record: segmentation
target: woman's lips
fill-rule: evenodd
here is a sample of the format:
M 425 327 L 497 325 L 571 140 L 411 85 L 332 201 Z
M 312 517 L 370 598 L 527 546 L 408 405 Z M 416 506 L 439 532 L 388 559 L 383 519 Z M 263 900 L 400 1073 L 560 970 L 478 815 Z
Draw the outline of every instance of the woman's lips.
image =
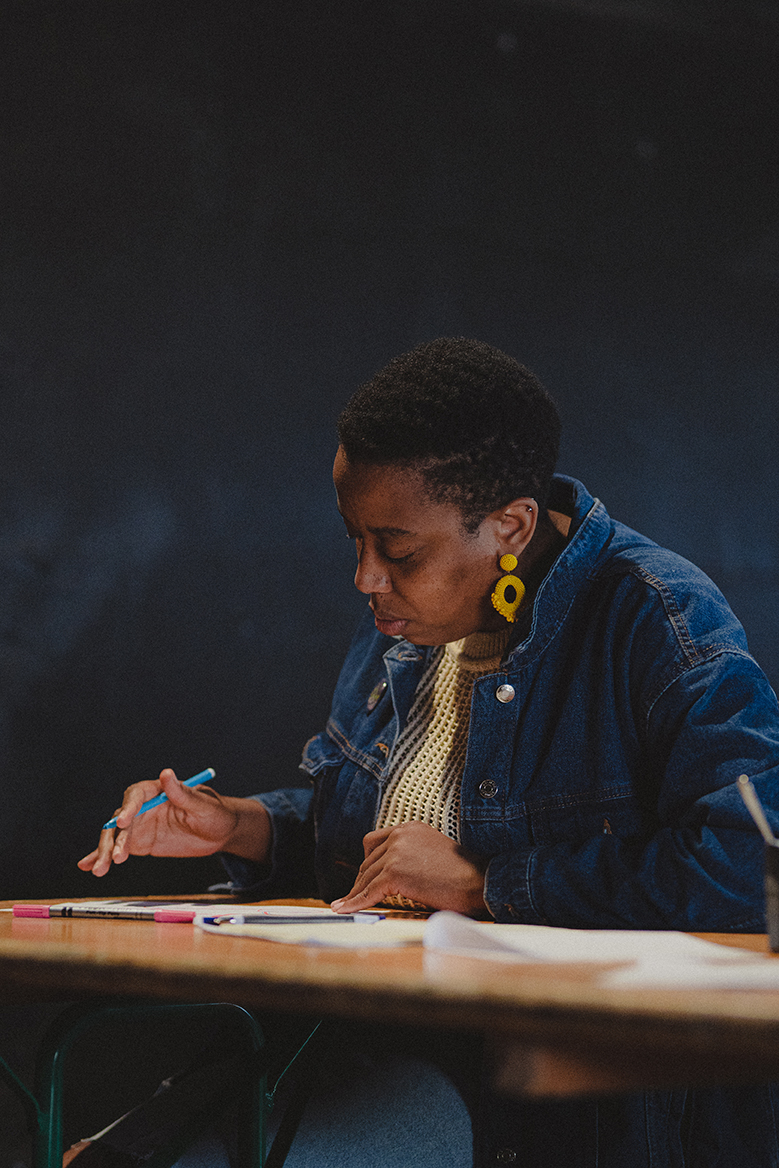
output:
M 382 634 L 390 636 L 396 636 L 402 634 L 405 628 L 409 623 L 407 619 L 391 617 L 381 617 L 374 612 L 374 618 L 376 627 Z

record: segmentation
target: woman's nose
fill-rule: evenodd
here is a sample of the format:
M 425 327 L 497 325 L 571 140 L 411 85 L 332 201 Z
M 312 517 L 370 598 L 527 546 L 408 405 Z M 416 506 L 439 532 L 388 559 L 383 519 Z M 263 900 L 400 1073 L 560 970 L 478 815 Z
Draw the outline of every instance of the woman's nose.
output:
M 363 546 L 358 556 L 358 564 L 354 579 L 355 586 L 363 594 L 386 593 L 391 591 L 391 582 L 379 559 Z

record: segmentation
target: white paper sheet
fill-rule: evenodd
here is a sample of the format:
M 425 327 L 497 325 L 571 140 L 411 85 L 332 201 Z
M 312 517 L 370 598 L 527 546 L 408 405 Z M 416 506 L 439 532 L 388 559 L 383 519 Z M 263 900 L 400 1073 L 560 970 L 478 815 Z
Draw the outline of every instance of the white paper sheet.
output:
M 395 947 L 412 944 L 421 945 L 426 922 L 422 920 L 389 919 L 370 924 L 363 924 L 345 921 L 335 924 L 331 923 L 321 924 L 313 916 L 310 924 L 230 924 L 216 925 L 208 924 L 202 916 L 195 919 L 195 924 L 205 931 L 222 935 L 248 937 L 280 943 L 354 949 Z
M 612 988 L 692 989 L 779 990 L 779 960 L 772 960 L 764 956 L 746 954 L 742 961 L 713 963 L 675 963 L 662 960 L 653 961 L 648 959 L 635 964 L 603 973 L 598 979 L 599 984 Z
M 370 949 L 422 944 L 431 955 L 437 952 L 509 962 L 559 963 L 564 962 L 623 963 L 623 968 L 602 974 L 603 984 L 616 985 L 671 984 L 723 984 L 729 970 L 733 979 L 752 976 L 755 986 L 773 978 L 779 989 L 779 960 L 775 964 L 759 954 L 719 945 L 677 931 L 583 930 L 530 925 L 479 922 L 452 912 L 436 912 L 427 920 L 389 919 L 367 924 L 349 922 L 317 923 L 317 916 L 334 916 L 329 909 L 311 911 L 311 924 L 208 924 L 208 911 L 196 918 L 195 924 L 203 930 L 222 935 L 246 937 L 283 943 L 337 948 Z M 281 915 L 300 912 L 295 908 L 274 907 L 272 911 Z M 770 967 L 771 973 L 755 974 L 750 970 Z M 257 911 L 248 905 L 246 911 Z
M 675 964 L 695 964 L 762 960 L 760 956 L 673 931 L 601 930 L 584 930 L 531 925 L 479 922 L 452 912 L 438 912 L 428 919 L 424 940 L 425 947 L 487 958 L 500 958 L 528 962 L 638 962 L 650 959 Z

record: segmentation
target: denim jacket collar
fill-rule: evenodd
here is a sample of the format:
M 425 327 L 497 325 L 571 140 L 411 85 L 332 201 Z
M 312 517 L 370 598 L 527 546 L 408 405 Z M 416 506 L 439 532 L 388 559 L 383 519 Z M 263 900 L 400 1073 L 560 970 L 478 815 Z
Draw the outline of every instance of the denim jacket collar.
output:
M 612 524 L 603 504 L 591 495 L 581 483 L 567 476 L 555 475 L 548 507 L 571 517 L 568 541 L 539 588 L 532 607 L 520 620 L 509 644 L 506 662 L 508 669 L 518 669 L 531 664 L 543 653 L 563 623 L 584 579 L 595 571 L 602 552 L 612 537 Z

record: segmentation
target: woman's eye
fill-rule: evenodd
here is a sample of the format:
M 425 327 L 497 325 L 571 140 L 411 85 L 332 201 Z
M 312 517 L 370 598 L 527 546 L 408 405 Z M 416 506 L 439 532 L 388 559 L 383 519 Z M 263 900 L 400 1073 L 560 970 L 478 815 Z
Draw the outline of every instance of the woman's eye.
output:
M 376 553 L 387 563 L 399 565 L 410 561 L 416 554 L 416 549 L 399 556 L 392 556 L 380 548 L 376 548 Z M 363 537 L 353 535 L 347 532 L 347 538 L 350 542 L 354 541 L 358 559 L 361 559 L 364 541 Z

